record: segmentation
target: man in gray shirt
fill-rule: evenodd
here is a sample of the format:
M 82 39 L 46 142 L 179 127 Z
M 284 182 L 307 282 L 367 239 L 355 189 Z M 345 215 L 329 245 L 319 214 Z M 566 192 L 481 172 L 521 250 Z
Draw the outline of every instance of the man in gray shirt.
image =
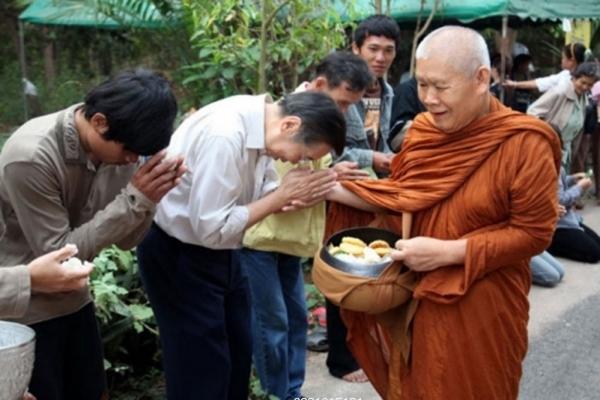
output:
M 69 243 L 76 244 L 81 259 L 90 260 L 103 248 L 113 243 L 125 249 L 135 246 L 142 237 L 151 222 L 156 204 L 180 179 L 185 170 L 181 158 L 166 160 L 163 149 L 169 143 L 177 105 L 167 80 L 151 71 L 137 70 L 122 73 L 92 89 L 81 104 L 74 105 L 62 111 L 30 120 L 17 130 L 6 143 L 0 155 L 0 265 L 18 265 Z M 63 293 L 32 292 L 25 314 L 15 321 L 30 325 L 36 332 L 36 357 L 30 387 L 31 393 L 40 399 L 99 399 L 106 389 L 101 344 L 89 288 Z M 155 155 L 141 167 L 136 166 L 139 155 Z

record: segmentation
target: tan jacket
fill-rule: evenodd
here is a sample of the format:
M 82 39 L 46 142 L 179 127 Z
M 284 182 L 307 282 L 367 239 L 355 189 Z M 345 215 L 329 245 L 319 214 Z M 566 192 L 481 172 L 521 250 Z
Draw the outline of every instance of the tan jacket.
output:
M 23 316 L 27 310 L 29 304 L 30 294 L 30 277 L 28 269 L 24 264 L 19 266 L 0 268 L 0 319 L 14 318 L 18 318 Z
M 91 261 L 103 247 L 114 244 L 122 248 L 131 248 L 139 242 L 152 221 L 155 205 L 129 183 L 137 165 L 122 166 L 101 164 L 96 168 L 86 154 L 79 141 L 79 135 L 75 128 L 74 114 L 79 105 L 74 105 L 64 111 L 36 118 L 27 122 L 10 137 L 0 154 L 0 265 L 6 266 L 23 264 L 49 251 L 55 250 L 68 243 L 76 244 L 79 250 L 78 258 Z M 80 291 L 61 294 L 32 294 L 27 312 L 18 322 L 29 324 L 73 313 L 91 301 L 88 288 Z M 0 299 L 7 297 L 6 288 L 15 287 L 15 283 L 5 284 L 0 285 Z M 20 288 L 16 298 L 24 300 L 26 287 L 16 284 Z M 16 279 L 10 275 L 3 274 L 0 279 Z

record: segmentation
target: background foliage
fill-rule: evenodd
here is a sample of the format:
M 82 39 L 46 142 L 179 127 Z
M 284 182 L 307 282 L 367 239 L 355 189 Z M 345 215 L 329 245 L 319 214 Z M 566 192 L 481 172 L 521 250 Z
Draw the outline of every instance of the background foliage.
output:
M 182 112 L 232 94 L 268 91 L 276 96 L 292 91 L 302 80 L 309 79 L 314 65 L 330 51 L 347 47 L 352 24 L 344 24 L 333 9 L 331 0 L 62 0 L 71 2 L 74 7 L 88 5 L 116 19 L 148 17 L 144 5 L 151 1 L 163 16 L 179 22 L 163 29 L 151 30 L 133 28 L 107 31 L 88 28 L 25 26 L 28 77 L 38 88 L 39 113 L 49 113 L 80 101 L 89 89 L 118 70 L 142 65 L 164 72 L 172 81 Z M 140 284 L 135 254 L 112 247 L 103 251 L 95 260 L 96 267 L 91 282 L 103 336 L 112 399 L 162 399 L 164 389 L 160 369 L 156 323 Z M 6 135 L 24 120 L 18 53 L 17 17 L 29 1 L 25 0 L 1 0 L 0 6 L 0 147 Z M 538 67 L 547 66 L 542 72 L 550 72 L 559 65 L 560 55 L 556 50 L 562 42 L 562 34 L 555 23 L 520 29 L 519 40 L 528 46 Z M 401 26 L 402 36 L 397 58 L 388 78 L 393 85 L 408 68 L 408 57 L 414 26 Z M 311 284 L 306 285 L 308 306 L 313 309 L 323 304 L 323 297 Z M 267 398 L 254 378 L 250 387 L 253 399 Z M 596 23 L 594 44 L 600 47 L 600 23 Z

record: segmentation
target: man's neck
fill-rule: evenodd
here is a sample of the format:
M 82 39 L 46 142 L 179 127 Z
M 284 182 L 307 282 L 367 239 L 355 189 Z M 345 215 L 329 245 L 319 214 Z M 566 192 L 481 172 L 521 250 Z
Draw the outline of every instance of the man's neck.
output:
M 266 148 L 268 149 L 275 138 L 273 136 L 273 127 L 276 125 L 280 118 L 280 111 L 279 106 L 275 103 L 269 103 L 265 102 L 264 107 L 265 112 L 264 123 L 265 149 Z
M 89 135 L 93 133 L 93 129 L 90 124 L 85 117 L 82 109 L 78 109 L 75 113 L 75 127 L 79 138 L 80 144 L 89 158 L 96 166 L 99 164 L 99 160 L 96 159 L 91 151 L 91 148 L 89 142 Z

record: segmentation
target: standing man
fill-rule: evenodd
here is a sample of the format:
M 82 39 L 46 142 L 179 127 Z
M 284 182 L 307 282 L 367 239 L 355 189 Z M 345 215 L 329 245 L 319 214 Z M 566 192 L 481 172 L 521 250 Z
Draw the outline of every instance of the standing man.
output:
M 393 161 L 391 179 L 350 183 L 335 187 L 329 198 L 369 211 L 389 212 L 385 222 L 400 232 L 400 211 L 413 213 L 411 239 L 397 241 L 392 257 L 418 273 L 419 280 L 413 294 L 418 303 L 413 317 L 402 307 L 388 311 L 385 321 L 404 319 L 402 324 L 381 324 L 361 313 L 343 312 L 350 334 L 349 345 L 379 393 L 384 399 L 516 399 L 527 347 L 528 295 L 531 283 L 530 258 L 544 250 L 550 242 L 557 216 L 557 180 L 561 157 L 558 137 L 546 123 L 503 106 L 489 91 L 490 65 L 486 42 L 478 32 L 463 27 L 447 26 L 432 32 L 420 43 L 416 53 L 416 74 L 419 96 L 428 111 L 417 116 L 408 132 L 402 150 Z
M 306 359 L 307 319 L 303 273 L 299 257 L 313 257 L 322 241 L 325 227 L 325 202 L 321 201 L 312 207 L 290 212 L 272 215 L 250 228 L 244 236 L 244 248 L 241 254 L 241 264 L 248 274 L 252 304 L 253 358 L 261 385 L 266 392 L 284 400 L 302 397 L 300 390 L 304 381 Z M 312 81 L 302 83 L 295 92 L 314 91 L 330 95 L 342 112 L 361 99 L 372 78 L 367 65 L 361 58 L 349 52 L 334 52 L 327 56 L 316 68 L 316 76 Z M 355 163 L 344 161 L 334 167 L 339 179 L 357 179 L 367 177 L 367 172 L 356 168 Z M 330 167 L 332 157 L 328 155 L 310 162 L 311 169 L 318 170 Z M 276 166 L 279 177 L 298 166 L 287 162 L 277 161 Z
M 76 244 L 80 259 L 91 260 L 104 247 L 114 244 L 126 249 L 136 245 L 151 222 L 155 205 L 163 195 L 176 185 L 184 171 L 181 158 L 164 161 L 164 152 L 159 151 L 168 144 L 172 131 L 177 105 L 168 81 L 161 76 L 146 70 L 140 69 L 122 73 L 92 89 L 87 95 L 84 103 L 74 105 L 62 111 L 30 120 L 17 130 L 6 143 L 0 155 L 0 265 L 18 265 L 69 243 Z M 15 320 L 31 326 L 36 332 L 35 364 L 29 389 L 39 400 L 100 399 L 106 389 L 101 342 L 92 300 L 87 287 L 62 293 L 47 293 L 43 289 L 32 294 L 25 315 Z M 138 155 L 155 155 L 146 164 L 138 168 Z M 30 281 L 35 291 L 37 282 Z
M 349 107 L 345 115 L 348 126 L 345 151 L 339 161 L 346 160 L 358 162 L 360 168 L 372 168 L 378 176 L 387 175 L 392 155 L 388 142 L 393 96 L 393 89 L 384 79 L 395 58 L 400 36 L 398 25 L 389 17 L 382 15 L 373 15 L 360 23 L 354 33 L 352 48 L 352 52 L 366 61 L 372 74 L 376 78 L 367 90 L 360 102 Z
M 366 62 L 375 78 L 360 102 L 349 107 L 345 115 L 347 124 L 346 144 L 344 154 L 337 161 L 353 161 L 358 163 L 359 168 L 372 169 L 379 178 L 388 175 L 393 154 L 388 143 L 392 106 L 393 88 L 385 81 L 385 77 L 395 58 L 400 36 L 400 31 L 395 21 L 385 15 L 373 15 L 361 22 L 354 33 L 352 51 Z M 367 378 L 359 367 L 346 345 L 346 330 L 340 318 L 338 307 L 327 301 L 327 326 L 329 350 L 327 358 L 327 366 L 332 375 L 350 382 L 365 382 Z
M 159 324 L 168 399 L 217 399 L 246 400 L 247 396 L 252 354 L 249 285 L 247 275 L 240 265 L 239 252 L 245 230 L 272 213 L 295 207 L 299 203 L 315 204 L 335 184 L 336 174 L 331 170 L 313 171 L 307 168 L 291 169 L 281 180 L 279 185 L 273 159 L 294 163 L 319 159 L 334 149 L 339 155 L 343 148 L 346 128 L 343 115 L 330 97 L 322 93 L 306 92 L 288 95 L 274 104 L 268 95 L 231 97 L 206 106 L 185 120 L 175 133 L 169 148 L 170 152 L 186 154 L 191 172 L 185 175 L 180 185 L 160 202 L 153 227 L 137 250 L 143 282 Z

